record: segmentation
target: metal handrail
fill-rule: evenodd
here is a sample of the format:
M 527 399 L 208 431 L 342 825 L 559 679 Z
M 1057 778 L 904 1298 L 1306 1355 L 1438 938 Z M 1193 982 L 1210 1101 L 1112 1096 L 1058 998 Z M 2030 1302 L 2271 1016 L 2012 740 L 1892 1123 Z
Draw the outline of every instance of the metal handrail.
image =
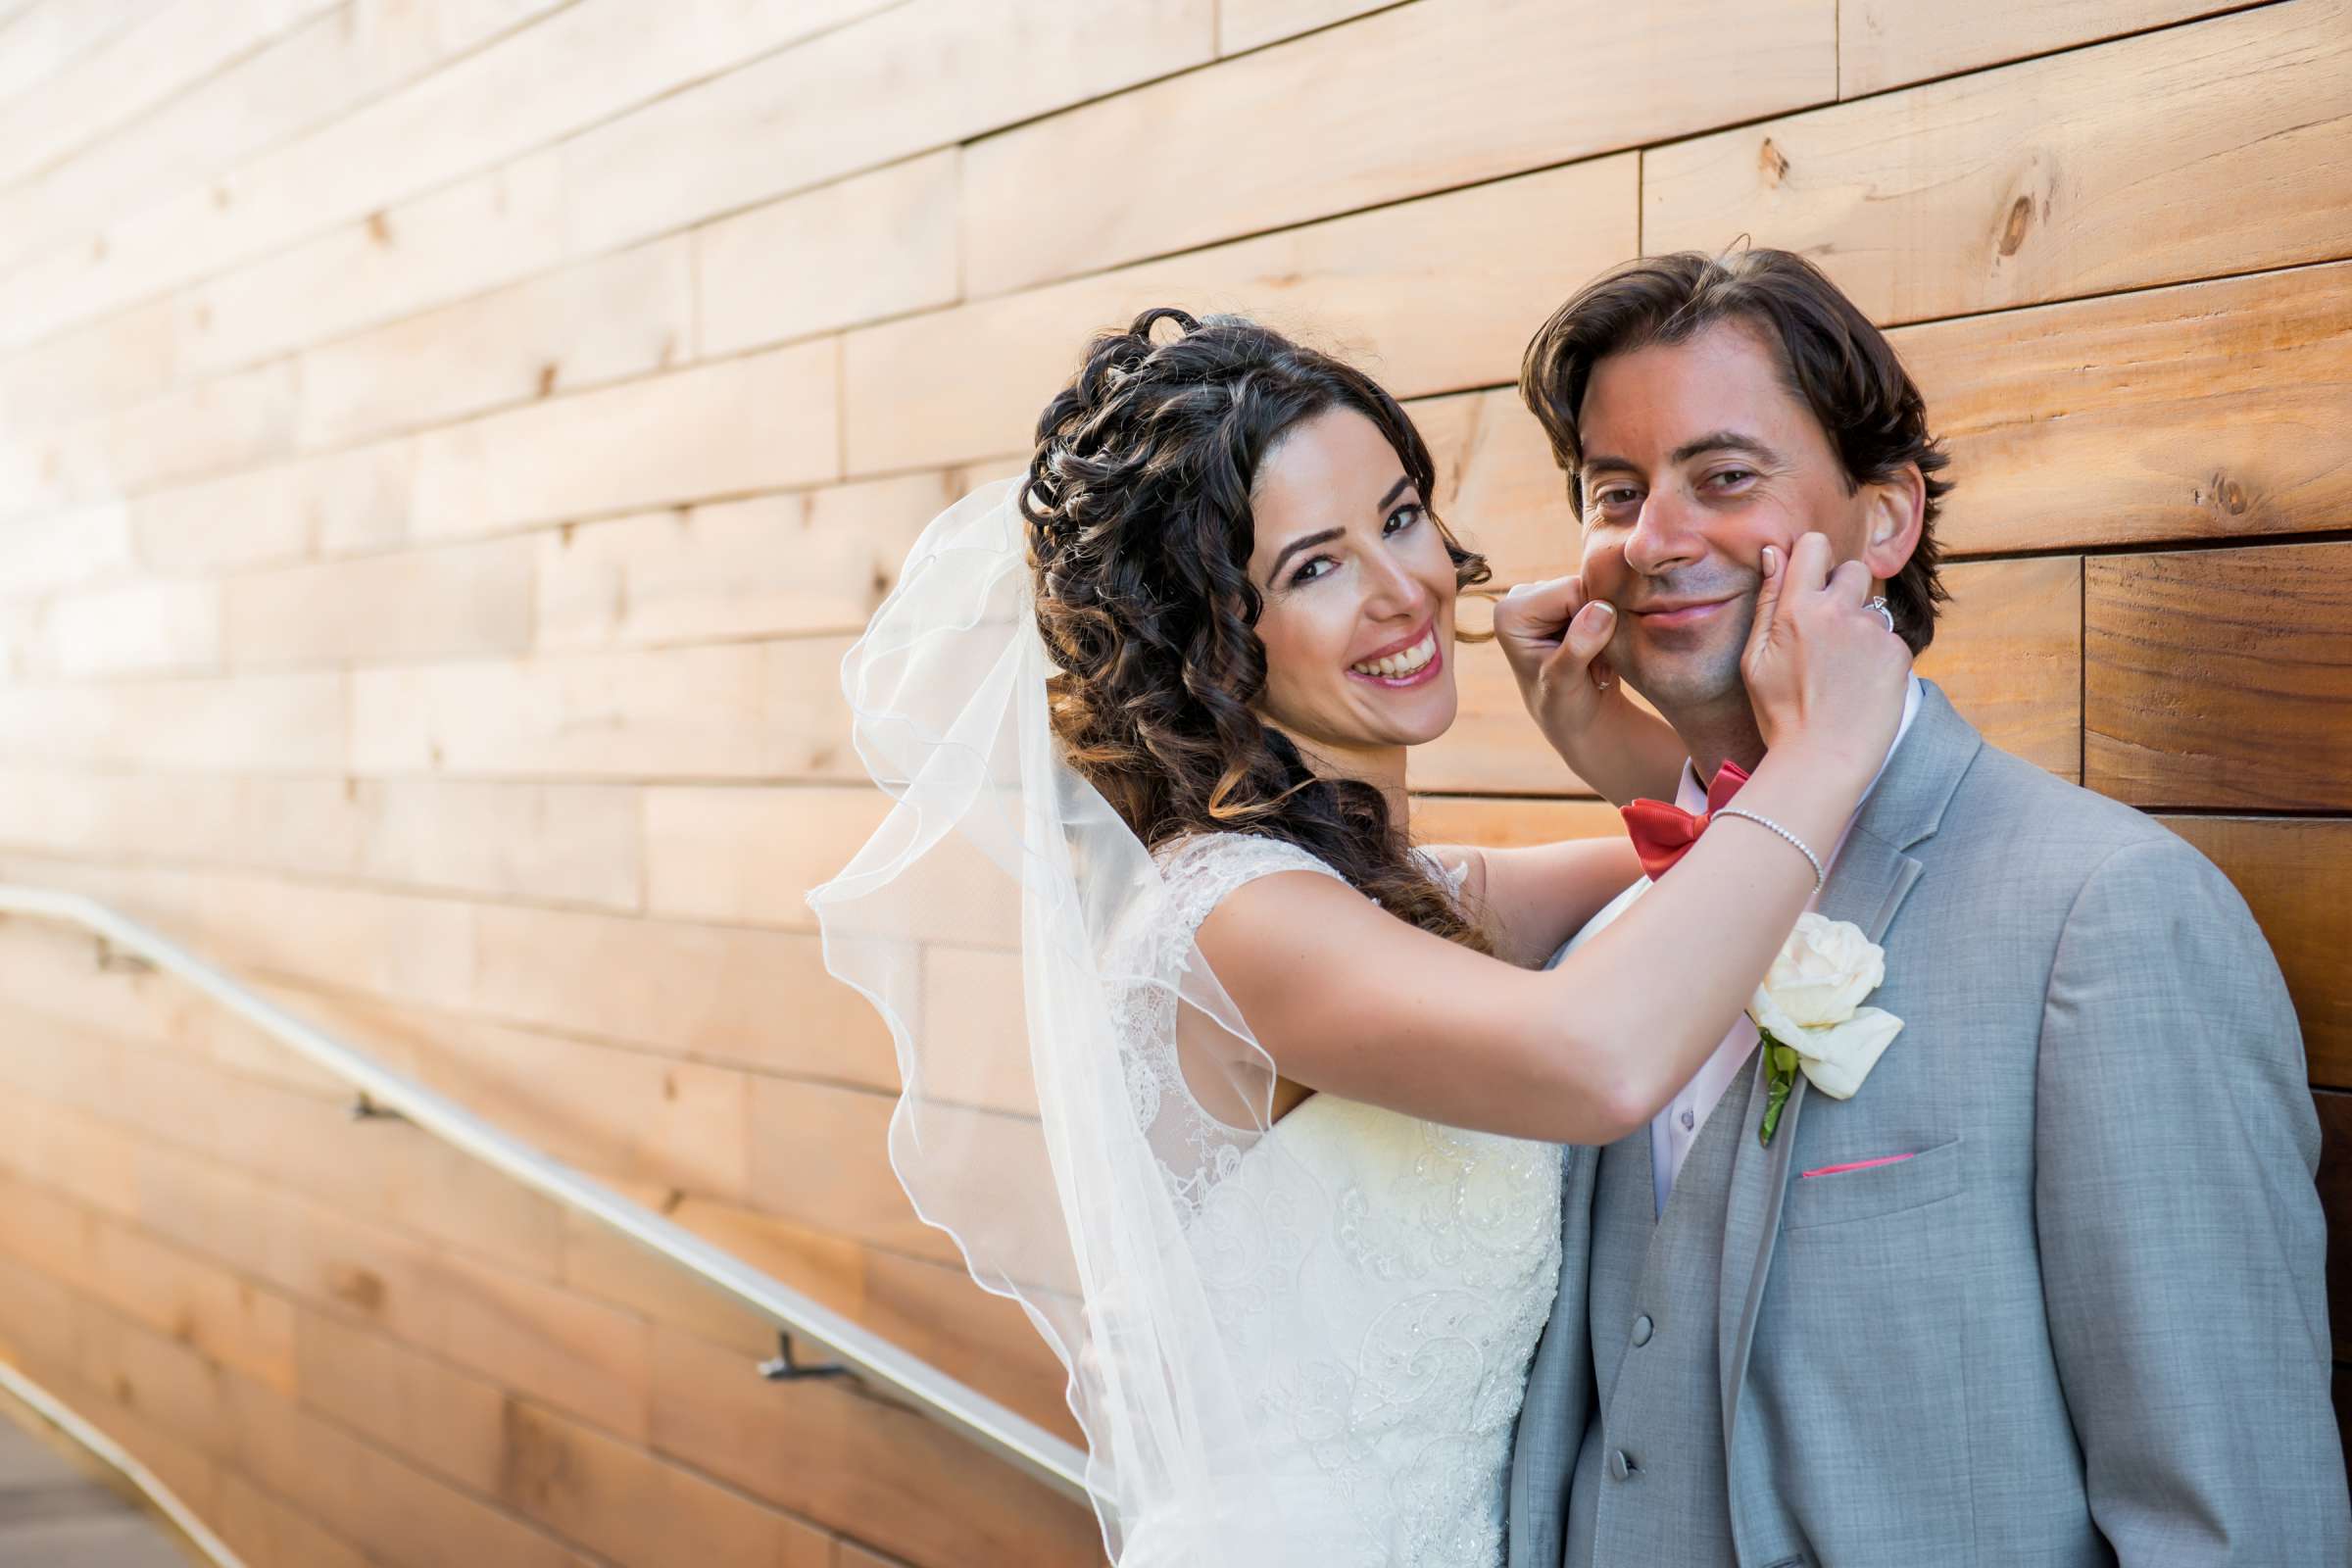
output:
M 271 1003 L 177 945 L 85 895 L 0 884 L 0 911 L 81 925 L 112 945 L 182 979 L 275 1039 L 353 1085 L 364 1109 L 393 1112 L 554 1200 L 595 1218 L 774 1325 L 783 1338 L 780 1356 L 762 1369 L 783 1380 L 831 1371 L 800 1365 L 792 1355 L 795 1335 L 829 1350 L 847 1373 L 889 1391 L 923 1414 L 1078 1501 L 1090 1500 L 1083 1455 L 1076 1447 L 864 1328 L 668 1220 L 620 1196 Z
M 0 1404 L 19 1407 L 106 1469 L 159 1516 L 168 1531 L 214 1568 L 246 1568 L 242 1559 L 193 1513 L 153 1471 L 105 1433 L 13 1365 L 0 1361 Z

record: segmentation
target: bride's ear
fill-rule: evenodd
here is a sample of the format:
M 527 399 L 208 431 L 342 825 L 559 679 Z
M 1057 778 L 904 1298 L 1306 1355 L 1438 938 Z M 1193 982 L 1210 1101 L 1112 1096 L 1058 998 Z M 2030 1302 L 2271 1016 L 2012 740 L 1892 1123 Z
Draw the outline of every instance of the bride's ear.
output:
M 1915 464 L 1906 464 L 1889 479 L 1863 485 L 1867 526 L 1860 559 L 1877 581 L 1889 581 L 1899 574 L 1916 551 L 1923 533 L 1926 497 L 1925 476 Z

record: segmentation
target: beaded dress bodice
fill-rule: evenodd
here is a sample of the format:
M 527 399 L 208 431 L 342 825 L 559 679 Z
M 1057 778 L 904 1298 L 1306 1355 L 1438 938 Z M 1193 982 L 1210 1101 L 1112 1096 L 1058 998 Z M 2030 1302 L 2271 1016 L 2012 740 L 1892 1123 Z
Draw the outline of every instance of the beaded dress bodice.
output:
M 1460 1130 L 1324 1093 L 1311 1096 L 1262 1135 L 1237 1133 L 1197 1105 L 1172 1052 L 1135 1076 L 1136 1112 L 1166 1146 L 1200 1154 L 1169 1173 L 1185 1208 L 1216 1328 L 1250 1391 L 1252 1448 L 1317 1563 L 1364 1568 L 1494 1568 L 1502 1562 L 1503 1498 L 1511 1437 L 1531 1357 L 1552 1301 L 1559 1264 L 1560 1155 L 1556 1146 Z M 1244 834 L 1200 835 L 1160 852 L 1177 939 L 1187 942 L 1219 901 L 1255 877 L 1289 869 L 1338 874 L 1298 848 Z M 1160 1568 L 1147 1521 L 1122 1558 L 1123 1568 Z M 1432 860 L 1432 875 L 1460 891 Z

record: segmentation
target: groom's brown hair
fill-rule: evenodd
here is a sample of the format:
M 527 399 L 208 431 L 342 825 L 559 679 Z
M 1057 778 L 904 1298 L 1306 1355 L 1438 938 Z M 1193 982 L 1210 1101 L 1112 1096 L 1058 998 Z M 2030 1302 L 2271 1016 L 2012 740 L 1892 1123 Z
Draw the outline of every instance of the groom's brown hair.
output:
M 1886 591 L 1898 632 L 1916 654 L 1932 642 L 1938 604 L 1949 598 L 1937 574 L 1941 557 L 1933 526 L 1952 482 L 1937 475 L 1950 460 L 1928 428 L 1924 399 L 1884 334 L 1811 263 L 1788 251 L 1752 248 L 1720 256 L 1684 252 L 1633 261 L 1591 282 L 1559 309 L 1534 336 L 1522 361 L 1520 394 L 1547 433 L 1579 519 L 1584 513 L 1579 419 L 1593 368 L 1608 356 L 1653 345 L 1682 343 L 1721 320 L 1741 320 L 1775 349 L 1788 389 L 1811 410 L 1840 460 L 1849 488 L 1891 479 L 1906 465 L 1917 465 L 1925 480 L 1925 516 L 1918 548 Z

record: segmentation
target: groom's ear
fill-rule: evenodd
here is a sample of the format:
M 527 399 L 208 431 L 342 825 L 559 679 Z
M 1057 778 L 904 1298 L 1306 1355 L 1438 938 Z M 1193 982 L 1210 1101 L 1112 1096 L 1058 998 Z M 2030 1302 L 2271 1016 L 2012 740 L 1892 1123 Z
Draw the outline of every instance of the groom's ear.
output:
M 1906 464 L 1886 480 L 1863 484 L 1861 491 L 1866 526 L 1860 559 L 1877 581 L 1890 581 L 1902 571 L 1918 548 L 1924 528 L 1926 494 L 1924 475 L 1916 464 Z

